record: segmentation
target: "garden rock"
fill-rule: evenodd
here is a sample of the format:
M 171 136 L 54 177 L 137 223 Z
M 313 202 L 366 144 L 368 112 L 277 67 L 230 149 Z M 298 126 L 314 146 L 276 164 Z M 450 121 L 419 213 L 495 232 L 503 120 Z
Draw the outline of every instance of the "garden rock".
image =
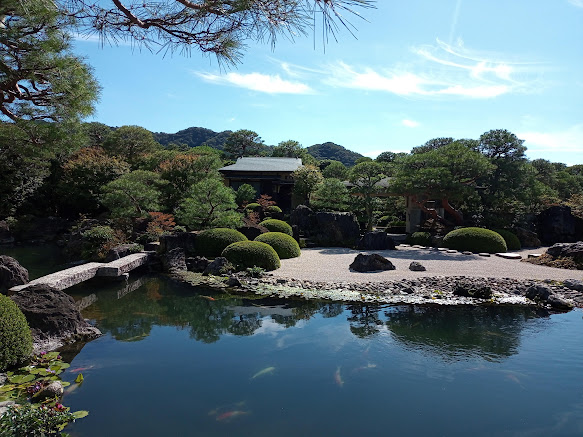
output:
M 583 239 L 583 219 L 577 217 L 572 214 L 570 206 L 554 206 L 542 212 L 538 217 L 538 224 L 539 234 L 542 242 L 546 244 L 565 243 L 570 243 Z
M 187 268 L 184 249 L 181 247 L 176 247 L 160 255 L 164 271 L 172 273 L 173 272 L 183 271 L 187 270 Z
M 547 303 L 551 305 L 552 308 L 559 310 L 566 311 L 571 310 L 574 306 L 572 303 L 561 297 L 554 294 L 553 294 L 548 297 L 547 302 Z
M 568 279 L 563 282 L 563 285 L 572 290 L 581 291 L 583 291 L 583 281 L 580 280 Z
M 554 258 L 564 257 L 568 257 L 572 258 L 577 262 L 583 262 L 583 242 L 580 241 L 575 243 L 559 243 L 555 244 L 547 249 L 546 253 L 550 255 Z
M 10 297 L 18 306 L 25 316 L 32 333 L 34 343 L 49 343 L 54 348 L 78 340 L 87 340 L 95 338 L 101 335 L 100 331 L 83 319 L 72 297 L 61 291 L 44 284 L 33 285 Z
M 9 256 L 4 255 L 0 255 L 0 293 L 5 293 L 6 291 L 14 286 L 26 284 L 29 282 L 28 270 L 21 266 L 17 260 Z
M 206 269 L 210 262 L 206 257 L 197 256 L 195 257 L 190 257 L 186 258 L 187 271 L 202 273 Z
M 535 248 L 541 246 L 541 242 L 536 233 L 522 228 L 515 228 L 514 231 L 515 234 L 518 238 L 520 242 L 522 247 L 530 247 Z
M 299 233 L 314 243 L 315 246 L 339 247 L 353 247 L 357 241 L 360 235 L 360 229 L 356 218 L 352 213 L 336 212 L 319 212 L 315 213 L 308 207 L 301 205 L 291 213 L 290 222 L 292 229 L 294 225 L 298 227 Z
M 217 276 L 227 274 L 232 272 L 234 268 L 230 262 L 224 257 L 218 257 L 210 263 L 204 271 L 203 274 L 205 276 L 209 275 L 213 275 Z
M 4 401 L 0 402 L 0 417 L 2 417 L 8 410 L 10 406 L 16 405 L 14 401 Z
M 528 299 L 542 301 L 546 301 L 551 294 L 551 290 L 548 286 L 542 285 L 533 285 L 527 289 L 525 295 Z
M 180 233 L 167 235 L 163 235 L 159 237 L 160 246 L 159 249 L 161 253 L 167 252 L 173 249 L 177 248 L 181 248 L 185 253 L 190 254 L 195 254 L 195 243 L 197 234 L 194 232 L 182 232 Z
M 106 256 L 105 261 L 106 263 L 122 258 L 126 256 L 140 251 L 141 249 L 139 245 L 134 243 L 126 244 L 117 246 L 109 250 Z
M 426 271 L 426 267 L 419 263 L 420 262 L 412 261 L 409 266 L 409 270 L 414 271 Z
M 357 248 L 363 250 L 395 250 L 396 248 L 394 240 L 386 233 L 380 230 L 376 230 L 368 232 L 362 237 L 360 239 L 357 244 Z
M 362 254 L 358 254 L 353 262 L 350 266 L 350 269 L 359 272 L 386 271 L 384 270 L 395 270 L 395 267 L 390 261 L 379 254 L 371 254 L 369 255 L 360 253 Z
M 34 397 L 35 401 L 39 402 L 48 399 L 55 398 L 55 397 L 60 399 L 64 392 L 63 384 L 59 381 L 54 381 L 48 385 L 40 390 Z
M 255 224 L 247 224 L 247 225 L 237 228 L 237 230 L 247 237 L 248 240 L 253 240 L 258 236 L 264 233 L 268 232 L 268 229 L 263 226 L 262 226 Z
M 458 281 L 455 285 L 453 290 L 453 294 L 457 296 L 468 297 L 482 299 L 490 299 L 492 296 L 492 291 L 490 287 L 485 285 L 479 284 L 475 284 L 469 281 Z
M 237 277 L 233 276 L 231 276 L 227 279 L 226 284 L 229 287 L 239 287 L 241 286 L 241 282 L 240 281 Z
M 300 205 L 291 212 L 290 219 L 290 225 L 293 227 L 295 224 L 301 232 L 313 229 L 316 225 L 315 216 L 313 211 L 308 207 L 304 205 Z

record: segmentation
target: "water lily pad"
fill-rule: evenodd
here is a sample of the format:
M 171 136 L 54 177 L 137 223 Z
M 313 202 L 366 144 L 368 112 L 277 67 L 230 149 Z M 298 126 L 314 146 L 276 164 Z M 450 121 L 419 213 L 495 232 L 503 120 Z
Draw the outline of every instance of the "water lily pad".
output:
M 29 382 L 35 379 L 35 375 L 29 374 L 27 375 L 15 375 L 8 377 L 8 380 L 13 383 L 18 384 Z
M 72 413 L 75 419 L 78 419 L 86 417 L 89 413 L 90 412 L 83 410 L 79 410 L 81 411 L 76 411 Z

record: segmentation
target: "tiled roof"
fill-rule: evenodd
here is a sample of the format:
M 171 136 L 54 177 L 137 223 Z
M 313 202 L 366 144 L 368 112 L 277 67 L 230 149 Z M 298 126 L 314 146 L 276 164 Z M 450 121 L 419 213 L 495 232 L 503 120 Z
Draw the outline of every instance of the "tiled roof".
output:
M 298 158 L 268 157 L 243 157 L 237 159 L 236 163 L 219 169 L 219 171 L 228 171 L 226 172 L 234 171 L 279 172 L 292 172 L 298 169 L 302 164 L 302 160 Z

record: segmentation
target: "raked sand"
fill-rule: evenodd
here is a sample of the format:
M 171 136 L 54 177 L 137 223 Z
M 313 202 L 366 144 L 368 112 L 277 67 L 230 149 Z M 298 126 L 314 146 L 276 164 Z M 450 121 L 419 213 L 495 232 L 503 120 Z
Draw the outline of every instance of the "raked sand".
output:
M 397 250 L 361 251 L 342 248 L 317 248 L 303 249 L 300 257 L 281 261 L 281 268 L 271 273 L 276 277 L 321 282 L 376 282 L 436 276 L 461 276 L 524 279 L 547 279 L 561 281 L 568 279 L 583 280 L 583 271 L 561 269 L 536 265 L 518 260 L 505 259 L 494 255 L 487 257 L 476 255 L 464 255 L 460 253 L 448 253 L 434 249 L 424 249 L 402 246 L 398 246 Z M 397 270 L 366 273 L 353 272 L 348 268 L 358 253 L 377 253 L 389 259 L 395 266 Z M 413 261 L 419 262 L 428 269 L 424 272 L 409 271 L 409 264 Z M 546 247 L 536 249 L 527 249 L 515 252 L 526 258 L 529 253 L 545 253 Z

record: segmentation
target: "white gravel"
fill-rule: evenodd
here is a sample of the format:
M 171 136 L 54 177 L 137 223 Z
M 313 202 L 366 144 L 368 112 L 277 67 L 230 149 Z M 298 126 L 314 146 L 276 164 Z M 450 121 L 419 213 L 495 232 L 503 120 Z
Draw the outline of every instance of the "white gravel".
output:
M 281 261 L 281 268 L 272 272 L 275 277 L 323 282 L 346 282 L 365 283 L 438 276 L 457 276 L 525 279 L 547 279 L 561 281 L 568 279 L 583 279 L 583 271 L 561 269 L 536 265 L 518 260 L 504 259 L 494 255 L 484 257 L 476 254 L 466 255 L 459 253 L 448 253 L 434 249 L 426 249 L 398 246 L 396 250 L 370 251 L 361 251 L 342 248 L 319 248 L 303 249 L 300 257 Z M 387 258 L 395 265 L 396 270 L 378 272 L 362 273 L 352 271 L 348 268 L 358 253 L 377 253 Z M 424 272 L 409 271 L 409 264 L 417 260 L 428 270 Z M 521 250 L 517 252 L 525 259 L 529 253 L 544 253 L 546 248 Z

